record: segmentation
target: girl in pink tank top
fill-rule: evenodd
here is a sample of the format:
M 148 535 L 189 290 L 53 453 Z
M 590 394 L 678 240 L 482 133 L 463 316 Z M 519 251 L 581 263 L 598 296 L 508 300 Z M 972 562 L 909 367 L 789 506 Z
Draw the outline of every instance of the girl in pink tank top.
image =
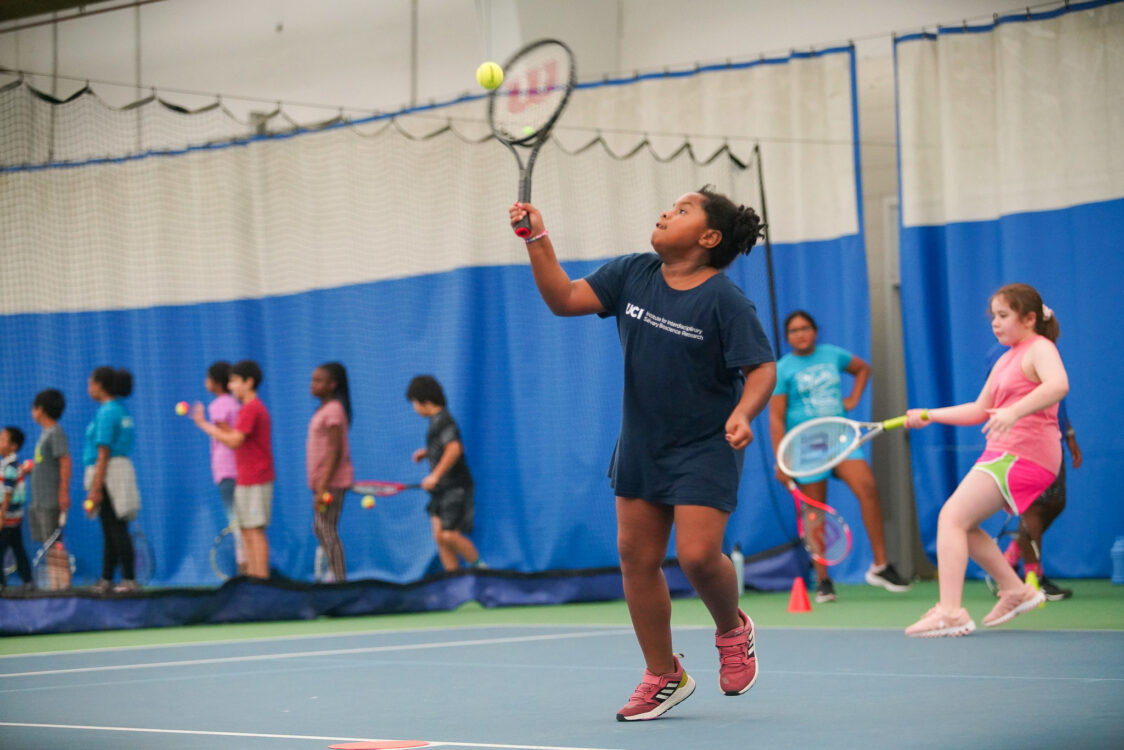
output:
M 997 626 L 1037 607 L 1045 598 L 1035 587 L 1024 583 L 1009 565 L 994 540 L 979 524 L 1001 509 L 1020 514 L 1053 480 L 1061 465 L 1060 433 L 1057 422 L 1057 404 L 1068 392 L 1068 378 L 1054 342 L 1060 333 L 1057 321 L 1034 288 L 1024 284 L 1008 284 L 994 293 L 989 302 L 993 332 L 1000 343 L 1011 347 L 996 364 L 975 401 L 951 407 L 909 410 L 908 426 L 916 430 L 934 422 L 953 425 L 983 424 L 982 432 L 987 436 L 986 450 L 946 502 L 938 517 L 937 552 L 940 574 L 940 602 L 905 632 L 912 637 L 960 636 L 972 632 L 976 625 L 961 603 L 968 557 L 977 562 L 999 585 L 999 601 L 983 619 L 984 626 Z

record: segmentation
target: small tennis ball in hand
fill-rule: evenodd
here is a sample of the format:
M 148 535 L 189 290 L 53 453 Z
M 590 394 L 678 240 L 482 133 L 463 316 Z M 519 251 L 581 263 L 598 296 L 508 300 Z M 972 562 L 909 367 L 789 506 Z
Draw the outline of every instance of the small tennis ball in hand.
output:
M 364 509 L 370 509 L 374 507 L 376 503 L 374 496 L 366 496 L 362 499 L 361 504 Z
M 477 68 L 476 75 L 478 83 L 484 88 L 492 91 L 501 85 L 504 77 L 503 70 L 498 64 L 489 61 L 483 63 Z
M 90 499 L 84 500 L 83 506 L 84 510 L 88 512 L 93 510 L 95 506 L 94 502 Z
M 187 414 L 189 410 L 189 404 L 185 401 L 179 401 L 175 406 L 175 414 L 182 416 Z

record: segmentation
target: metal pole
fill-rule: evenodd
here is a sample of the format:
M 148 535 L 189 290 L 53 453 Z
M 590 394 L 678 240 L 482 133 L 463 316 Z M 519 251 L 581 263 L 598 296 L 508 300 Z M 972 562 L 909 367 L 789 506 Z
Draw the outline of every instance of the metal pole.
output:
M 409 100 L 411 108 L 417 105 L 418 69 L 418 0 L 411 0 L 410 5 L 410 23 L 411 29 L 410 52 L 410 93 Z
M 770 234 L 770 228 L 763 177 L 763 169 L 760 146 L 758 142 L 754 147 L 755 160 L 758 173 L 758 178 L 760 198 L 761 216 L 764 226 L 764 235 L 770 308 L 772 320 L 774 351 L 776 358 L 780 359 L 780 329 L 777 306 L 775 277 Z

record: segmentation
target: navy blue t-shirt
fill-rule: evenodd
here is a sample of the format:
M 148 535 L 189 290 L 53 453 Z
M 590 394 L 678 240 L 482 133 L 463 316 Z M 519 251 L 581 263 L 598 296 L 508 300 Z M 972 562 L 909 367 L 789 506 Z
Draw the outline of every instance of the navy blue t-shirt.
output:
M 616 495 L 669 504 L 705 505 L 731 511 L 735 508 L 744 451 L 734 451 L 725 440 L 725 424 L 741 396 L 745 380 L 740 369 L 774 361 L 773 351 L 757 316 L 755 306 L 733 282 L 720 272 L 692 290 L 675 290 L 666 283 L 658 254 L 645 253 L 624 256 L 607 263 L 585 279 L 606 309 L 601 317 L 616 316 L 624 357 L 624 390 L 621 429 L 609 472 Z

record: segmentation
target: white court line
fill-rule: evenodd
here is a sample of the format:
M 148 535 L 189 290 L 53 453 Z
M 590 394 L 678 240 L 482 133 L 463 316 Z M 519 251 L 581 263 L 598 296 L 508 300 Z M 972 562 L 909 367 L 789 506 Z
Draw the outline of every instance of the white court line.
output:
M 339 649 L 333 649 L 228 657 L 101 666 L 18 672 L 0 674 L 0 678 L 4 678 L 157 668 L 191 666 L 210 664 L 243 662 L 314 657 L 450 648 L 467 646 L 488 645 L 593 637 L 612 635 L 633 634 L 630 629 L 621 628 L 612 630 L 512 637 L 489 639 L 478 639 L 417 644 L 407 644 Z
M 531 625 L 515 623 L 483 624 L 376 629 L 364 629 L 348 631 L 270 636 L 238 637 L 209 640 L 198 640 L 161 643 L 137 644 L 5 654 L 0 654 L 0 661 L 13 659 L 120 651 L 153 650 L 259 643 L 395 634 L 430 633 L 437 631 L 463 630 L 553 628 L 588 628 L 613 627 L 604 624 L 572 623 L 549 625 Z M 758 626 L 758 631 L 765 633 L 792 631 L 799 632 L 899 632 L 903 629 L 897 626 L 871 627 L 793 626 Z M 1042 632 L 1073 634 L 1104 633 L 1120 634 L 1124 633 L 1121 629 L 1103 628 L 1060 628 Z M 714 626 L 702 625 L 675 625 L 672 630 L 711 630 Z M 1008 628 L 1007 632 L 1032 632 L 1028 629 L 1016 627 Z M 627 629 L 630 625 L 620 625 Z M 214 623 L 220 625 L 232 623 Z
M 329 736 L 316 736 L 195 730 L 187 730 L 79 725 L 50 724 L 15 722 L 0 722 L 0 726 L 29 728 L 66 729 L 75 730 L 144 733 L 255 738 L 310 740 L 340 742 L 360 742 L 393 741 L 368 738 L 345 738 Z M 414 740 L 427 743 L 433 747 L 456 747 L 495 748 L 501 750 L 618 750 L 611 748 L 591 748 L 567 746 L 553 746 L 487 743 L 429 740 Z
M 1124 682 L 1124 678 L 1106 677 L 1061 676 L 1056 674 L 1032 675 L 988 674 L 974 674 L 952 673 L 947 674 L 925 673 L 901 673 L 864 671 L 860 672 L 809 670 L 769 670 L 768 675 L 775 675 L 858 678 L 925 679 L 979 680 L 1020 681 L 1057 681 L 1082 682 Z M 695 669 L 691 672 L 697 674 L 703 670 Z
M 323 639 L 391 634 L 433 633 L 437 631 L 501 629 L 590 628 L 614 627 L 609 625 L 573 623 L 550 625 L 530 625 L 514 623 L 485 624 L 376 629 L 364 629 L 349 631 L 236 638 L 124 645 L 6 654 L 0 654 L 0 660 L 35 657 L 109 652 L 116 651 L 153 650 L 198 647 L 203 646 L 277 642 L 282 641 Z M 709 626 L 676 626 L 675 630 L 709 629 Z M 620 625 L 623 630 L 631 625 Z M 221 625 L 232 623 L 215 623 Z

